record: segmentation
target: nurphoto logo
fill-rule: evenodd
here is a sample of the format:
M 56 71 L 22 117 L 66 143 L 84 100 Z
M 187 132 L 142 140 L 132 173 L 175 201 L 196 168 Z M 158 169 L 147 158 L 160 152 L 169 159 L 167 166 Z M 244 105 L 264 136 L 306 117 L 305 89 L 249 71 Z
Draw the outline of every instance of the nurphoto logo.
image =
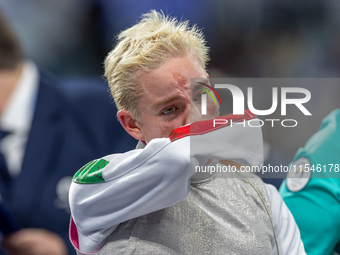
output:
M 233 115 L 243 115 L 245 110 L 245 96 L 240 88 L 231 84 L 217 84 L 213 87 L 207 84 L 200 82 L 196 82 L 207 88 L 197 87 L 207 93 L 201 96 L 201 115 L 207 115 L 207 95 L 210 95 L 217 107 L 217 103 L 215 97 L 217 98 L 222 106 L 222 101 L 220 96 L 215 89 L 228 89 L 231 93 L 233 101 Z M 298 87 L 280 87 L 281 96 L 280 99 L 281 116 L 287 116 L 287 105 L 293 105 L 306 116 L 313 116 L 304 105 L 306 103 L 310 101 L 311 97 L 310 91 L 304 88 Z M 272 90 L 271 107 L 268 109 L 255 109 L 253 101 L 253 87 L 247 87 L 247 105 L 249 110 L 254 114 L 260 116 L 267 116 L 273 114 L 277 110 L 279 98 L 278 93 L 278 88 L 273 86 Z M 263 126 L 265 122 L 270 123 L 273 128 L 276 122 L 280 122 L 283 127 L 295 127 L 299 123 L 294 119 L 260 119 L 260 126 Z M 223 120 L 218 118 L 213 120 L 214 125 L 224 125 L 227 120 Z M 291 93 L 299 94 L 303 96 L 302 98 L 288 98 L 287 94 Z

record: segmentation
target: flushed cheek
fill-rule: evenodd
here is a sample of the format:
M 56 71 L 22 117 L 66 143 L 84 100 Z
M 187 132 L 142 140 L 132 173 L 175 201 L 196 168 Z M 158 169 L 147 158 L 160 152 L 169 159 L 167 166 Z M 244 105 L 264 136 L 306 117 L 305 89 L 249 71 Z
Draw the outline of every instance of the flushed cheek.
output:
M 219 115 L 219 107 L 218 107 L 213 103 L 211 103 L 207 105 L 207 112 L 208 118 L 217 118 Z
M 169 137 L 174 128 L 170 127 L 172 126 L 164 125 L 160 125 L 159 123 L 153 126 L 149 126 L 149 128 L 145 129 L 143 129 L 144 139 L 149 142 L 153 139 L 156 138 L 162 138 Z
M 169 137 L 169 136 L 171 133 L 176 127 L 175 127 L 172 125 L 160 125 L 160 133 L 162 134 L 159 134 L 163 137 Z

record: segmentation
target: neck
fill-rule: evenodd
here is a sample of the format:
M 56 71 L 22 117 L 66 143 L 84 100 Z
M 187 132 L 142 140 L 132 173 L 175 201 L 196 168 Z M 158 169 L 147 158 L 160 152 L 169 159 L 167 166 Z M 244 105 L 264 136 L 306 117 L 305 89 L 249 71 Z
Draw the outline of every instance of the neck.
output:
M 7 70 L 0 70 L 0 116 L 5 108 L 14 90 L 17 85 L 19 80 L 22 73 L 23 65 L 22 63 L 19 63 L 16 68 Z

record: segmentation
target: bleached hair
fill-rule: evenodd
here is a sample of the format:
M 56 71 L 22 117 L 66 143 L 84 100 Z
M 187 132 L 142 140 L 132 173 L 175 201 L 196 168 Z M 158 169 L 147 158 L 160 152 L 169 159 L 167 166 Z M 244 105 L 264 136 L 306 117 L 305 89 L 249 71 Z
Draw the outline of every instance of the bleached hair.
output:
M 190 55 L 197 59 L 201 65 L 205 70 L 208 59 L 208 49 L 202 31 L 195 26 L 190 27 L 188 21 L 179 21 L 175 18 L 171 18 L 159 12 L 152 10 L 151 12 L 143 15 L 140 22 L 122 32 L 118 36 L 118 42 L 116 46 L 107 56 L 105 60 L 105 77 L 107 78 L 110 89 L 118 110 L 124 109 L 130 112 L 137 119 L 139 115 L 138 107 L 138 100 L 142 94 L 142 89 L 138 82 L 138 74 L 156 69 L 170 58 Z

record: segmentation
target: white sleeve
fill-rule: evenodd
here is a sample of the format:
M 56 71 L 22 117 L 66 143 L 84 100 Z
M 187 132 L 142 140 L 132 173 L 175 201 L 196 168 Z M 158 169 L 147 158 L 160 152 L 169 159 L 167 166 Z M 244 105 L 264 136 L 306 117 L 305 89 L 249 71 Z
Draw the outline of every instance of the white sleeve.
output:
M 276 188 L 272 185 L 266 183 L 266 187 L 269 197 L 271 206 L 272 216 L 273 223 L 278 244 L 279 248 L 280 255 L 297 255 L 306 254 L 301 238 L 299 229 L 291 213 L 286 205 L 282 199 Z M 276 254 L 276 245 L 273 248 L 273 254 Z
M 69 200 L 72 216 L 77 227 L 79 239 L 79 247 L 82 252 L 93 252 L 99 250 L 103 245 L 108 237 L 119 223 L 168 207 L 183 200 L 188 194 L 190 187 L 190 139 L 187 137 L 171 143 L 168 138 L 153 139 L 144 149 L 135 150 L 122 154 L 114 154 L 101 158 L 109 162 L 103 169 L 101 173 L 105 181 L 98 183 L 79 183 L 73 182 L 70 187 Z
M 92 252 L 101 248 L 109 236 L 118 224 L 131 219 L 168 207 L 181 201 L 187 196 L 190 188 L 190 175 L 195 173 L 195 166 L 202 166 L 210 159 L 231 159 L 243 164 L 256 165 L 262 163 L 262 134 L 259 128 L 245 127 L 241 125 L 220 127 L 212 127 L 204 122 L 202 126 L 184 126 L 188 131 L 183 137 L 180 130 L 178 140 L 171 140 L 167 138 L 155 138 L 143 149 L 135 150 L 120 154 L 115 154 L 104 157 L 100 160 L 105 162 L 105 167 L 96 170 L 96 165 L 90 165 L 89 170 L 80 173 L 71 185 L 69 195 L 69 201 L 73 220 L 77 228 L 80 250 L 84 252 Z M 92 174 L 89 183 L 77 181 L 80 175 L 85 181 L 87 173 Z M 97 178 L 94 183 L 90 181 L 93 176 Z

